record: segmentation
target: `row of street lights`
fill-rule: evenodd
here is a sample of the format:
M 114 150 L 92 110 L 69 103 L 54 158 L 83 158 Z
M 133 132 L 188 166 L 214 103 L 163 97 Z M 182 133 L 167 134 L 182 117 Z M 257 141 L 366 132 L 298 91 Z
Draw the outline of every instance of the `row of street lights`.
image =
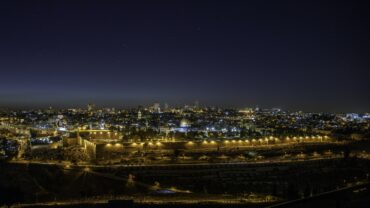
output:
M 232 144 L 230 145 L 236 144 L 240 145 L 247 144 L 247 145 L 252 144 L 266 144 L 268 145 L 271 141 L 275 144 L 282 142 L 287 143 L 298 142 L 319 141 L 321 142 L 325 140 L 328 140 L 330 138 L 327 136 L 309 136 L 301 137 L 303 136 L 297 137 L 286 137 L 285 139 L 281 139 L 276 137 L 269 136 L 271 137 L 267 137 L 258 139 L 232 140 L 221 140 L 217 141 L 213 140 L 205 140 L 201 142 L 188 141 L 186 144 L 188 146 L 192 146 L 197 144 L 204 145 L 210 145 L 223 144 L 227 145 Z M 159 147 L 163 146 L 163 143 L 159 141 L 153 142 L 155 141 L 150 141 L 148 142 L 143 142 L 139 143 L 133 142 L 128 146 L 135 147 L 142 147 L 146 144 L 150 147 Z M 109 143 L 105 145 L 108 148 L 115 147 L 119 148 L 124 146 L 122 145 L 124 144 L 118 143 L 113 144 Z M 168 141 L 170 142 L 165 142 L 168 143 L 172 143 L 172 141 Z

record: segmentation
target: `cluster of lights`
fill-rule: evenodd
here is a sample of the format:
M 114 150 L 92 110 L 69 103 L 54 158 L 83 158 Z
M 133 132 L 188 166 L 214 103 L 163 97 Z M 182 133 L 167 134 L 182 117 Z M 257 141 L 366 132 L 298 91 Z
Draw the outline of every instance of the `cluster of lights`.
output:
M 279 143 L 283 140 L 276 137 L 269 136 L 271 137 L 260 138 L 258 139 L 233 140 L 224 140 L 223 143 L 227 145 L 228 144 L 258 144 L 256 143 L 263 144 L 269 144 L 269 142 Z M 330 138 L 327 136 L 307 136 L 303 137 L 303 136 L 298 137 L 294 136 L 295 137 L 287 137 L 282 141 L 289 142 L 296 142 L 300 141 L 301 142 L 311 140 L 318 140 L 322 141 Z M 205 140 L 200 143 L 200 144 L 205 145 L 214 145 L 221 142 L 222 141 L 209 140 Z M 163 143 L 159 141 L 155 142 L 149 141 L 151 142 L 147 142 L 147 145 L 151 147 L 155 146 L 159 147 L 163 145 Z M 145 142 L 139 143 L 132 142 L 130 146 L 135 147 L 142 146 L 140 147 L 144 146 Z M 123 145 L 119 143 L 115 143 L 113 146 L 110 142 L 105 146 L 108 147 L 122 147 Z M 188 141 L 185 145 L 192 146 L 196 143 L 192 141 Z
M 123 144 L 119 143 L 115 143 L 114 145 L 110 143 L 106 144 L 105 146 L 109 148 L 110 147 L 123 147 Z M 162 146 L 163 144 L 161 142 L 157 141 L 158 142 L 153 143 L 155 142 L 149 142 L 147 143 L 149 147 L 150 146 Z M 141 142 L 143 143 L 136 143 L 135 142 L 131 143 L 132 148 L 133 147 L 144 146 L 145 143 Z
M 248 140 L 249 139 L 243 140 L 225 140 L 224 143 L 227 144 L 237 144 L 248 143 L 246 144 L 253 143 L 257 143 L 257 142 L 262 144 L 263 143 L 274 142 L 276 143 L 281 142 L 281 138 L 280 140 L 279 138 L 270 136 L 271 137 L 267 137 L 258 139 L 254 139 Z M 285 141 L 289 142 L 292 141 L 299 141 L 319 139 L 321 142 L 324 138 L 326 140 L 330 138 L 327 136 L 310 136 L 312 137 L 307 136 L 303 137 L 302 136 L 300 137 L 291 137 L 293 138 L 287 137 L 286 136 Z M 207 142 L 209 141 L 203 141 L 202 144 L 208 144 L 210 143 L 215 144 L 215 141 Z M 193 142 L 188 142 L 188 144 L 193 144 Z
M 110 143 L 109 143 L 105 145 L 107 146 L 105 147 L 122 147 L 123 145 L 119 143 L 115 143 L 114 145 Z
M 216 144 L 216 142 L 212 140 L 210 141 L 205 140 L 201 143 L 205 145 L 210 144 Z M 193 144 L 193 143 L 192 142 L 192 144 Z

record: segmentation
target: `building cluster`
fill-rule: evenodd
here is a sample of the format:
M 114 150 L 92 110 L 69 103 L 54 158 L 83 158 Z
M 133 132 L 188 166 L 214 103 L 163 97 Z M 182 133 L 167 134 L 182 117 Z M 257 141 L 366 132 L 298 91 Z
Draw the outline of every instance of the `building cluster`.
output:
M 197 102 L 193 105 L 187 105 L 183 107 L 170 107 L 166 104 L 162 106 L 157 102 L 151 106 L 127 109 L 103 108 L 97 109 L 95 105 L 89 104 L 87 108 L 57 109 L 5 111 L 0 112 L 0 154 L 3 158 L 16 155 L 18 157 L 33 156 L 42 157 L 46 149 L 65 150 L 71 151 L 77 154 L 85 153 L 91 158 L 96 158 L 97 152 L 118 150 L 121 148 L 137 150 L 159 146 L 166 147 L 170 149 L 186 148 L 192 142 L 194 147 L 204 147 L 198 144 L 214 144 L 221 149 L 226 143 L 244 145 L 271 144 L 279 142 L 296 141 L 317 141 L 326 136 L 339 139 L 362 139 L 369 138 L 370 114 L 340 114 L 293 112 L 285 111 L 277 108 L 269 109 L 252 108 L 236 109 L 226 109 L 214 107 L 200 107 Z M 63 155 L 71 155 L 70 151 L 52 159 L 63 159 Z

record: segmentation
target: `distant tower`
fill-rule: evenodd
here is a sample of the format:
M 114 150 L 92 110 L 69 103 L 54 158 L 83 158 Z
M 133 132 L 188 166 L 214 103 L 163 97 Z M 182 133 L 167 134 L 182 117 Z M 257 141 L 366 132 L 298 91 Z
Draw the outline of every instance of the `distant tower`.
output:
M 255 110 L 257 113 L 260 109 L 258 105 L 257 105 L 255 109 Z
M 94 104 L 88 104 L 87 107 L 87 109 L 89 112 L 94 110 L 95 106 Z
M 153 111 L 159 113 L 160 113 L 160 104 L 158 103 L 154 103 L 153 106 Z
M 142 114 L 140 110 L 139 110 L 137 114 L 137 118 L 139 121 L 142 117 Z
M 199 108 L 199 101 L 197 99 L 194 103 L 194 107 L 197 108 Z

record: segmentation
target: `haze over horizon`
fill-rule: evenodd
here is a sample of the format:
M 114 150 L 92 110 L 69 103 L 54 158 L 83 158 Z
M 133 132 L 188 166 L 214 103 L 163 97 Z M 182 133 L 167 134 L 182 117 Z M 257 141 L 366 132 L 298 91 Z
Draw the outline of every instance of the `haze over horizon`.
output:
M 190 104 L 197 100 L 204 105 L 232 107 L 256 107 L 267 108 L 278 107 L 288 110 L 299 110 L 317 112 L 370 112 L 370 60 L 370 44 L 368 2 L 356 1 L 311 1 L 307 2 L 287 1 L 252 2 L 234 1 L 147 1 L 139 2 L 97 1 L 53 1 L 0 1 L 0 71 L 0 107 L 18 108 L 61 107 L 82 107 L 89 103 L 94 103 L 99 106 L 126 107 L 151 104 L 155 102 L 177 105 Z

